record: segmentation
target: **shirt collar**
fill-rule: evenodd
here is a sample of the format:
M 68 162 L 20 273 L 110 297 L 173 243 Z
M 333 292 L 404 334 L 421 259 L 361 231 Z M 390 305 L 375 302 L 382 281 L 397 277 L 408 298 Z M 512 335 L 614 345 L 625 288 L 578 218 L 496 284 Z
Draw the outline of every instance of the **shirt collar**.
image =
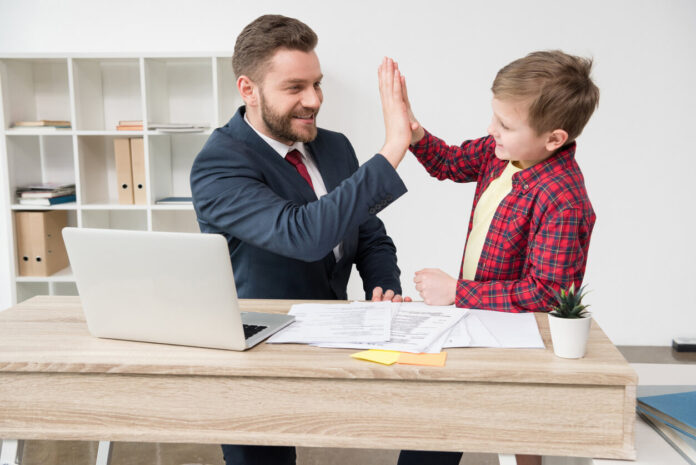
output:
M 307 153 L 305 146 L 303 142 L 296 141 L 292 145 L 288 145 L 267 136 L 256 129 L 249 120 L 245 111 L 244 117 L 244 121 L 269 145 L 282 157 L 284 158 L 288 152 L 296 149 L 302 154 L 303 158 L 307 158 Z
M 545 160 L 531 167 L 518 172 L 513 175 L 513 188 L 518 188 L 525 192 L 533 188 L 539 182 L 550 176 L 554 175 L 566 170 L 569 163 L 573 161 L 576 148 L 576 141 L 562 147 L 555 153 Z

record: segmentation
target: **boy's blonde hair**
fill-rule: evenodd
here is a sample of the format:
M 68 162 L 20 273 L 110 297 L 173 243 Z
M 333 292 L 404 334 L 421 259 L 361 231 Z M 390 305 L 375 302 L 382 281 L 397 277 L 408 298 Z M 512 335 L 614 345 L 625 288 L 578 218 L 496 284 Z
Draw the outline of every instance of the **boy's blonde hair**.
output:
M 581 133 L 599 102 L 599 90 L 590 77 L 592 59 L 568 55 L 560 50 L 534 52 L 507 65 L 498 72 L 492 86 L 494 97 L 501 100 L 521 100 L 529 102 L 528 124 L 539 134 L 557 129 L 564 129 L 568 134 L 568 142 L 572 142 Z

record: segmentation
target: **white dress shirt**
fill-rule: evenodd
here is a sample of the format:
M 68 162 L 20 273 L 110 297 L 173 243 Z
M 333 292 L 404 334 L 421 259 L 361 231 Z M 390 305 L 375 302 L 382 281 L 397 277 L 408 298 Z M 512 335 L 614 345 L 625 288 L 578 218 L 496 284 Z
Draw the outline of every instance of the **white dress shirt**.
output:
M 245 122 L 271 147 L 284 159 L 287 153 L 296 149 L 302 154 L 302 161 L 306 167 L 313 185 L 315 195 L 319 198 L 328 193 L 320 173 L 309 151 L 303 142 L 296 142 L 291 145 L 286 144 L 269 137 L 257 130 L 251 123 L 245 113 L 244 118 Z M 332 249 L 337 263 L 342 258 L 342 241 Z

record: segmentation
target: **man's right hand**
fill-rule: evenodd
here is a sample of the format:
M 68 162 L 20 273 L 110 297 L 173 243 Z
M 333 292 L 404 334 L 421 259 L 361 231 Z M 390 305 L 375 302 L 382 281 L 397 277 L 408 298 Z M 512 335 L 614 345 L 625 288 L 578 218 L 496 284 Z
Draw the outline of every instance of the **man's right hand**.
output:
M 385 57 L 378 70 L 380 94 L 385 125 L 386 141 L 380 152 L 390 163 L 396 169 L 403 158 L 413 136 L 413 131 L 421 126 L 416 122 L 411 122 L 405 98 L 402 92 L 402 77 L 398 69 L 398 65 L 391 59 Z

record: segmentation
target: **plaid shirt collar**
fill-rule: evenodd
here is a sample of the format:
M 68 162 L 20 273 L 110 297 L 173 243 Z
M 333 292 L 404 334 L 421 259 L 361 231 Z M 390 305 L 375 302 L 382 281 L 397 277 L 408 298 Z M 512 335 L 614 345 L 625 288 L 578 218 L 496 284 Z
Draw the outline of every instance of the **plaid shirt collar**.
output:
M 542 182 L 547 178 L 565 170 L 574 158 L 576 147 L 576 141 L 562 147 L 554 154 L 543 161 L 529 168 L 523 170 L 513 175 L 513 190 L 520 190 L 524 193 L 534 188 L 537 183 Z

